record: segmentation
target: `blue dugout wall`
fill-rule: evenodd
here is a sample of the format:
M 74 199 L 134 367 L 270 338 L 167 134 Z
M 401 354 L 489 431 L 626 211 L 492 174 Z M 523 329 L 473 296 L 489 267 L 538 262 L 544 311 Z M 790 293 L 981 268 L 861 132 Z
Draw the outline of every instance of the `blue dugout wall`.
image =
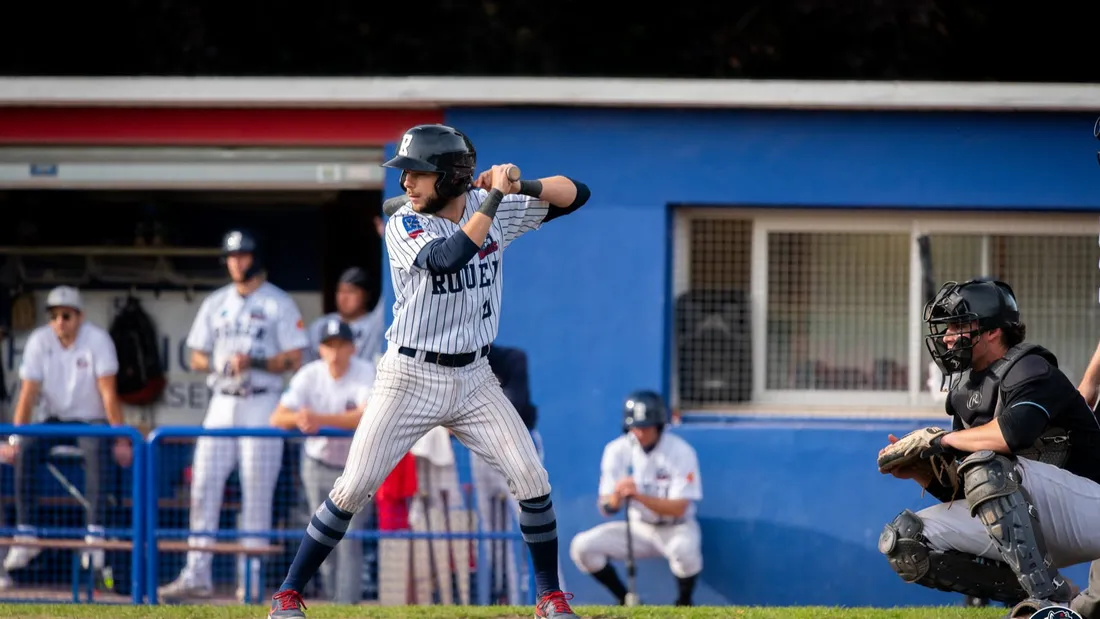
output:
M 530 353 L 533 396 L 538 407 L 558 516 L 566 584 L 580 603 L 608 603 L 611 597 L 568 561 L 568 542 L 577 532 L 603 521 L 595 506 L 601 448 L 619 432 L 621 399 L 631 390 L 646 387 L 667 392 L 669 368 L 671 213 L 675 205 L 806 207 L 1100 211 L 1100 178 L 1092 129 L 1095 115 L 1018 113 L 920 113 L 535 109 L 471 109 L 447 111 L 446 122 L 468 133 L 478 149 L 480 168 L 507 161 L 521 166 L 527 178 L 563 174 L 589 183 L 594 196 L 582 210 L 520 240 L 508 250 L 499 343 L 523 347 Z M 875 548 L 881 527 L 901 510 L 932 504 L 913 484 L 881 476 L 873 463 L 889 432 L 902 433 L 925 423 L 852 421 L 724 422 L 703 419 L 676 428 L 699 450 L 705 500 L 698 506 L 706 550 L 697 603 L 766 605 L 807 604 L 884 606 L 958 603 L 962 598 L 902 583 Z M 672 603 L 676 587 L 665 563 L 650 560 L 640 566 L 639 585 L 649 603 Z M 399 193 L 396 174 L 388 174 L 385 196 Z M 1065 573 L 1084 586 L 1087 565 Z M 392 305 L 393 295 L 386 271 L 385 297 Z

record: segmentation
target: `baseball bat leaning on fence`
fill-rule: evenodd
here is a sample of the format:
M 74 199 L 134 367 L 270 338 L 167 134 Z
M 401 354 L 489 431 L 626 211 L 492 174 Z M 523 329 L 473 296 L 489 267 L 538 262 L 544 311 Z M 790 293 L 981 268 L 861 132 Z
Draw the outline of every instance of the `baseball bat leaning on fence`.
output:
M 626 514 L 626 542 L 627 548 L 626 567 L 628 584 L 627 585 L 628 589 L 625 600 L 625 605 L 630 607 L 639 605 L 640 601 L 636 591 L 636 568 L 632 538 L 632 531 L 629 512 L 630 512 L 630 497 L 624 498 L 624 511 Z
M 403 195 L 399 195 L 385 200 L 383 204 L 383 211 L 386 216 L 391 216 L 409 201 L 407 196 Z M 520 180 L 521 174 L 521 169 L 517 166 L 511 166 L 508 171 L 508 178 L 513 182 Z
M 453 530 L 451 526 L 450 507 L 447 490 L 442 488 L 439 492 L 441 498 L 445 529 L 447 540 L 448 562 L 450 566 L 450 583 L 452 590 L 452 601 L 456 604 L 461 604 L 461 599 L 457 573 L 458 567 L 458 563 L 454 549 L 454 543 Z

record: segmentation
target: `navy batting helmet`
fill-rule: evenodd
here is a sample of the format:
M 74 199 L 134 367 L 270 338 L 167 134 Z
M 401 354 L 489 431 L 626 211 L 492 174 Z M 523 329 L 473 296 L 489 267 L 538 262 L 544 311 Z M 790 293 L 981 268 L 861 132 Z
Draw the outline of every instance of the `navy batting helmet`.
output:
M 662 396 L 652 391 L 642 390 L 631 393 L 625 400 L 623 412 L 623 427 L 625 432 L 631 428 L 662 427 L 668 423 L 668 411 Z
M 447 201 L 459 196 L 469 188 L 473 180 L 476 163 L 476 150 L 468 137 L 454 128 L 439 124 L 427 124 L 413 127 L 403 134 L 396 156 L 381 165 L 402 170 L 400 182 L 404 188 L 407 170 L 440 174 L 434 186 L 441 202 L 437 207 L 442 208 Z
M 245 279 L 250 279 L 260 273 L 263 269 L 259 254 L 259 247 L 254 237 L 246 231 L 236 229 L 228 232 L 223 238 L 221 248 L 223 264 L 228 255 L 239 254 L 250 254 L 252 258 L 252 264 L 244 275 Z

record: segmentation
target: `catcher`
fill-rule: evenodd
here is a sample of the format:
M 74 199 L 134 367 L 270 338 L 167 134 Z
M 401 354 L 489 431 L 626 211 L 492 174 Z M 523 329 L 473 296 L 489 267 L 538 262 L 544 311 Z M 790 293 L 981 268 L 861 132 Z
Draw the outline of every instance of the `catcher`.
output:
M 1059 573 L 1059 568 L 1100 559 L 1100 424 L 1076 388 L 1058 368 L 1055 355 L 1040 346 L 1023 343 L 1026 333 L 1012 288 L 1000 281 L 974 280 L 963 283 L 947 282 L 925 309 L 926 345 L 950 386 L 945 410 L 952 418 L 951 431 L 929 426 L 900 438 L 889 436 L 890 444 L 878 453 L 879 471 L 915 481 L 941 502 L 916 513 L 906 510 L 884 527 L 878 547 L 904 581 L 1015 605 L 1008 617 L 1029 616 L 1048 606 L 1068 606 L 1078 590 Z

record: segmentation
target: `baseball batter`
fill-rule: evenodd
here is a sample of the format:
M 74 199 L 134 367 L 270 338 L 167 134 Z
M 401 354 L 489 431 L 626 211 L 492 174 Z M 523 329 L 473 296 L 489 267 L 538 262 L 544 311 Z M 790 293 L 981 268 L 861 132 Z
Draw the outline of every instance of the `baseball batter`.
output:
M 338 283 L 335 300 L 337 311 L 321 317 L 314 321 L 309 327 L 310 345 L 306 355 L 306 362 L 319 359 L 319 348 L 325 326 L 332 320 L 339 320 L 349 325 L 354 336 L 357 357 L 375 364 L 382 352 L 385 328 L 384 321 L 384 305 L 380 302 L 375 303 L 373 309 L 368 307 L 369 295 L 368 287 L 369 279 L 365 271 L 358 267 L 350 267 L 341 274 Z
M 879 469 L 900 478 L 914 480 L 942 502 L 915 513 L 906 509 L 883 529 L 878 547 L 904 581 L 1015 605 L 1009 617 L 1028 616 L 1051 605 L 1068 606 L 1077 589 L 1059 573 L 1059 568 L 1100 558 L 1100 424 L 1076 388 L 1058 368 L 1055 356 L 1042 347 L 1023 343 L 1026 331 L 1011 286 L 1001 281 L 973 280 L 963 283 L 947 282 L 925 309 L 928 349 L 952 385 L 945 407 L 952 420 L 951 431 L 928 427 L 891 441 L 879 454 Z
M 639 391 L 629 395 L 624 404 L 624 434 L 608 443 L 603 452 L 599 485 L 599 508 L 604 515 L 616 514 L 629 501 L 626 517 L 630 522 L 629 535 L 626 521 L 618 520 L 602 524 L 578 534 L 571 543 L 570 556 L 581 571 L 590 574 L 610 591 L 621 605 L 626 604 L 629 593 L 609 561 L 627 559 L 630 547 L 635 559 L 661 556 L 667 559 L 678 586 L 677 606 L 691 606 L 696 579 L 702 568 L 701 531 L 695 516 L 695 503 L 702 500 L 702 484 L 696 452 L 688 442 L 666 429 L 669 417 L 667 407 L 659 394 L 651 391 Z
M 210 372 L 207 383 L 213 392 L 203 426 L 207 428 L 246 427 L 265 427 L 278 403 L 283 384 L 282 374 L 298 369 L 308 340 L 299 309 L 289 295 L 265 279 L 254 238 L 242 231 L 232 231 L 224 237 L 222 251 L 232 283 L 210 294 L 200 306 L 186 343 L 192 351 L 190 362 L 192 371 Z M 281 465 L 283 445 L 282 439 L 201 437 L 196 442 L 191 486 L 190 527 L 197 532 L 217 531 L 225 483 L 232 470 L 239 465 L 242 495 L 240 529 L 247 531 L 271 530 L 273 492 Z M 188 553 L 186 565 L 176 580 L 158 589 L 158 595 L 166 601 L 208 597 L 212 594 L 211 553 L 194 551 Z M 211 537 L 197 535 L 188 540 L 191 545 L 201 546 L 214 542 Z M 241 544 L 257 546 L 266 543 L 265 539 L 244 537 Z M 253 561 L 251 583 L 259 583 L 258 562 Z M 243 587 L 238 589 L 238 598 L 243 598 Z
M 420 437 L 436 426 L 446 426 L 466 446 L 504 474 L 521 507 L 520 528 L 532 558 L 538 594 L 535 617 L 562 619 L 576 617 L 557 581 L 557 533 L 548 477 L 526 427 L 494 378 L 486 357 L 497 331 L 501 305 L 503 251 L 520 236 L 557 217 L 575 212 L 590 196 L 587 186 L 560 175 L 527 182 L 509 180 L 510 165 L 496 165 L 475 178 L 476 152 L 466 135 L 444 125 L 419 125 L 403 134 L 396 156 L 382 165 L 402 170 L 401 184 L 410 200 L 388 220 L 385 235 L 395 296 L 392 324 L 386 334 L 389 345 L 379 364 L 374 394 L 355 434 L 345 471 L 313 517 L 280 591 L 273 597 L 269 619 L 304 618 L 301 590 L 342 537 L 353 515 L 365 506 L 392 468 Z

